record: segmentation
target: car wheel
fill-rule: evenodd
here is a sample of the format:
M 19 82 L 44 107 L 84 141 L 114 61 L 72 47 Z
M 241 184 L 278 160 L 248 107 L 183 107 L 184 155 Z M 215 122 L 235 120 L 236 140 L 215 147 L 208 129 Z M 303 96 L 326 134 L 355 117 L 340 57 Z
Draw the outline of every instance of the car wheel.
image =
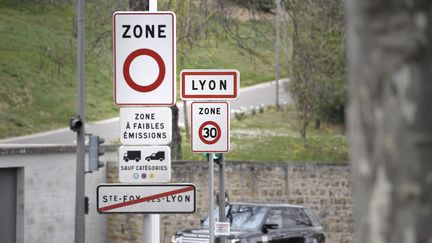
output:
M 140 162 L 138 161 L 141 159 L 137 158 L 135 160 L 136 162 Z
M 147 159 L 148 162 L 150 162 L 150 159 Z
M 124 159 L 125 163 L 126 162 L 130 161 L 128 159 Z
M 163 158 L 158 159 L 161 161 L 163 161 Z

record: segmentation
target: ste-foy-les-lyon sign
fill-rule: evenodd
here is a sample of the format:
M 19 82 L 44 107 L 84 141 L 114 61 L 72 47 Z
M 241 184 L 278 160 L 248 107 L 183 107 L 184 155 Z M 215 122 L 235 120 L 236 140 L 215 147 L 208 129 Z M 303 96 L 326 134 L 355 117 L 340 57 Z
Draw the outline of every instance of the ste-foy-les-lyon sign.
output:
M 97 188 L 97 211 L 100 213 L 191 213 L 195 212 L 196 204 L 196 189 L 194 184 L 172 184 L 154 185 L 150 184 L 146 185 L 134 184 L 100 184 Z
M 113 14 L 114 34 L 114 73 L 115 85 L 114 89 L 115 103 L 118 105 L 131 105 L 170 106 L 175 103 L 176 47 L 176 33 L 175 14 L 172 12 L 145 12 L 131 11 L 129 12 L 116 12 Z

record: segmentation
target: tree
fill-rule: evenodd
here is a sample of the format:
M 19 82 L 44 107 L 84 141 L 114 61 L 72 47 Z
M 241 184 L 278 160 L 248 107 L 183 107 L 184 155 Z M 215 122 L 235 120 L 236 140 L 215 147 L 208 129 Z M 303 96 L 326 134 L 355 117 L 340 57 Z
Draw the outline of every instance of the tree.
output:
M 201 39 L 206 29 L 207 22 L 213 15 L 204 14 L 208 11 L 206 0 L 181 0 L 179 1 L 175 1 L 177 29 L 178 34 L 177 38 L 178 54 L 179 65 L 181 69 L 187 68 L 186 62 L 187 60 L 188 54 L 193 47 L 196 46 Z M 184 121 L 186 133 L 186 139 L 190 140 L 187 102 L 183 100 Z
M 182 139 L 181 138 L 180 130 L 178 125 L 179 115 L 179 110 L 176 104 L 172 107 L 171 106 L 172 114 L 172 141 L 170 145 L 171 151 L 171 158 L 174 159 L 181 159 L 182 157 L 181 144 Z M 149 0 L 129 0 L 129 4 L 131 8 L 132 9 L 136 11 L 148 11 L 149 9 Z
M 254 9 L 257 9 L 261 11 L 267 12 L 271 12 L 271 11 L 274 7 L 274 0 L 230 0 L 233 2 L 241 6 L 249 8 L 250 8 L 252 4 L 254 7 Z
M 432 96 L 432 34 L 432 5 L 426 1 L 414 0 L 409 2 L 402 0 L 387 1 L 365 0 L 347 0 L 348 16 L 348 39 L 350 94 L 349 99 L 348 122 L 351 145 L 351 159 L 356 206 L 354 217 L 357 226 L 356 243 L 393 243 L 398 242 L 427 243 L 432 242 L 431 224 L 432 220 L 432 109 L 429 101 Z
M 300 133 L 304 146 L 306 146 L 306 133 L 309 125 L 313 119 L 323 119 L 328 121 L 337 120 L 343 120 L 346 84 L 344 33 L 344 15 L 343 2 L 339 0 L 310 0 L 306 1 L 298 0 L 284 0 L 283 4 L 292 24 L 292 37 L 291 80 L 288 84 L 288 88 L 293 98 L 299 114 L 300 125 L 296 126 Z M 343 117 L 335 120 L 335 114 Z

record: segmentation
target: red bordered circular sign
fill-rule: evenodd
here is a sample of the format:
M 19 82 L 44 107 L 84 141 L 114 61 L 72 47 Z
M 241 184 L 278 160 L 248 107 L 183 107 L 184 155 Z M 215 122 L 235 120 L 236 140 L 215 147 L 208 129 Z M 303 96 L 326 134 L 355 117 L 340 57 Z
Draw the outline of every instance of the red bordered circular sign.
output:
M 139 92 L 149 92 L 154 90 L 160 86 L 164 79 L 166 71 L 165 64 L 163 60 L 159 54 L 152 50 L 144 48 L 145 49 L 140 49 L 136 50 L 127 56 L 123 66 L 123 75 L 125 80 L 130 87 L 135 90 Z M 153 58 L 157 62 L 159 69 L 159 74 L 155 81 L 149 85 L 140 85 L 134 82 L 130 74 L 130 66 L 133 60 L 140 56 L 149 56 Z

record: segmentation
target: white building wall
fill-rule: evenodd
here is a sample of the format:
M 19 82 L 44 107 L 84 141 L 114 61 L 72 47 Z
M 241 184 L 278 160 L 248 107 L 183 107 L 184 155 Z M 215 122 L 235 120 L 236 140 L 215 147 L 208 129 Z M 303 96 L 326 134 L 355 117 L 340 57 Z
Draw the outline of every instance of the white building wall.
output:
M 9 147 L 0 147 L 0 168 L 19 168 L 18 172 L 17 225 L 17 242 L 40 243 L 74 243 L 75 198 L 76 158 L 74 147 L 44 147 L 38 146 L 18 149 Z M 99 215 L 96 210 L 96 188 L 98 184 L 106 182 L 106 171 L 104 166 L 99 171 L 86 174 L 86 195 L 90 200 L 90 208 L 89 213 L 86 217 L 86 243 L 106 243 L 106 215 Z M 102 160 L 117 160 L 116 151 L 107 151 Z

